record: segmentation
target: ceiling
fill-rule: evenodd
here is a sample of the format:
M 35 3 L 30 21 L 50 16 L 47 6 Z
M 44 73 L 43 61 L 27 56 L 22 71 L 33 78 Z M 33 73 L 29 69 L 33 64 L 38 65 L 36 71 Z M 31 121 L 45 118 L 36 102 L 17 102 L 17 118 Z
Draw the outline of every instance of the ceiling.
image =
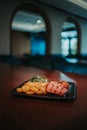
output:
M 67 0 L 70 2 L 77 5 L 77 6 L 81 6 L 79 7 L 83 8 L 87 10 L 87 0 Z
M 16 31 L 18 30 L 21 31 L 30 32 L 32 33 L 35 32 L 33 33 L 42 32 L 46 31 L 46 28 L 45 23 L 42 17 L 39 15 L 35 13 L 23 11 L 18 11 L 15 15 L 12 22 L 12 29 Z
M 60 9 L 64 10 L 73 14 L 78 15 L 87 19 L 87 0 L 47 0 L 49 1 L 45 0 L 39 0 L 37 1 L 42 2 L 46 4 L 51 5 Z
M 32 32 L 42 32 L 46 31 L 46 28 L 45 23 L 42 17 L 39 15 L 35 13 L 30 12 L 22 11 L 19 10 L 15 15 L 12 22 L 12 29 L 15 30 L 19 31 Z M 49 5 L 51 5 L 55 7 L 58 7 L 59 9 L 66 10 L 66 11 L 79 16 L 84 18 L 87 19 L 87 0 L 47 0 L 49 1 L 45 0 L 37 0 L 39 3 L 43 3 Z M 64 25 L 69 27 L 71 26 L 70 23 Z

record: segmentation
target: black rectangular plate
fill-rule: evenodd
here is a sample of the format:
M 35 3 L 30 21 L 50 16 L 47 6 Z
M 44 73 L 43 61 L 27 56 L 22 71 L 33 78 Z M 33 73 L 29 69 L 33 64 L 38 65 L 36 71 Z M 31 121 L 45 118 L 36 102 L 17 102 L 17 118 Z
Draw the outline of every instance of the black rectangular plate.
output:
M 68 101 L 72 101 L 76 99 L 77 91 L 75 83 L 71 82 L 67 82 L 69 83 L 69 89 L 67 93 L 63 96 L 60 96 L 53 94 L 39 95 L 28 95 L 24 93 L 19 93 L 15 90 L 19 87 L 22 87 L 25 82 L 24 83 L 11 90 L 11 94 L 14 96 L 19 97 L 24 97 L 38 99 L 36 98 L 41 99 L 46 99 L 55 100 Z M 28 82 L 27 80 L 26 82 Z

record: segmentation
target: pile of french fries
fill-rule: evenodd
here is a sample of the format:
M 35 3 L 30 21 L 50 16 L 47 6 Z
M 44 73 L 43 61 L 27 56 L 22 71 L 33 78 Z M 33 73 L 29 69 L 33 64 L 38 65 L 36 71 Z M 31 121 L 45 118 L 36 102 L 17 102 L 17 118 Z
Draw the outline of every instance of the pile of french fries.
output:
M 46 94 L 46 89 L 45 89 L 47 85 L 47 82 L 33 82 L 29 81 L 25 83 L 24 84 L 23 86 L 16 89 L 16 91 L 20 93 L 24 93 L 28 95 L 32 95 L 35 94 L 39 95 Z

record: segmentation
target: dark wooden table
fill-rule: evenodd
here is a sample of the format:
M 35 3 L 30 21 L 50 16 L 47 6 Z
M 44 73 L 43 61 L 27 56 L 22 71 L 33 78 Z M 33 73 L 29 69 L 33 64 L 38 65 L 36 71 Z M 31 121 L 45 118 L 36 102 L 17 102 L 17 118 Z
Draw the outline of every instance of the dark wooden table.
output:
M 8 130 L 6 129 L 13 130 L 78 130 L 87 129 L 87 75 L 83 75 L 68 73 L 62 73 L 58 71 L 48 71 L 31 68 L 20 66 L 13 66 L 6 64 L 1 64 L 0 62 L 0 130 Z M 77 98 L 75 101 L 71 102 L 56 101 L 52 100 L 33 99 L 21 97 L 15 97 L 10 94 L 11 90 L 30 78 L 33 75 L 43 75 L 47 77 L 48 79 L 53 80 L 65 80 L 75 82 L 77 87 Z

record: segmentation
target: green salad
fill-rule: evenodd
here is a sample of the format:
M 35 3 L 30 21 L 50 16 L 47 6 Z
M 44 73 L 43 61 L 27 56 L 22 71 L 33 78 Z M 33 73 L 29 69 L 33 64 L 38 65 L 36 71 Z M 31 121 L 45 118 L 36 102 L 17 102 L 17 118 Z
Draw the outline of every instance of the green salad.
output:
M 35 75 L 37 76 L 32 76 L 29 81 L 34 82 L 48 82 L 48 79 L 46 77 L 42 76 Z

